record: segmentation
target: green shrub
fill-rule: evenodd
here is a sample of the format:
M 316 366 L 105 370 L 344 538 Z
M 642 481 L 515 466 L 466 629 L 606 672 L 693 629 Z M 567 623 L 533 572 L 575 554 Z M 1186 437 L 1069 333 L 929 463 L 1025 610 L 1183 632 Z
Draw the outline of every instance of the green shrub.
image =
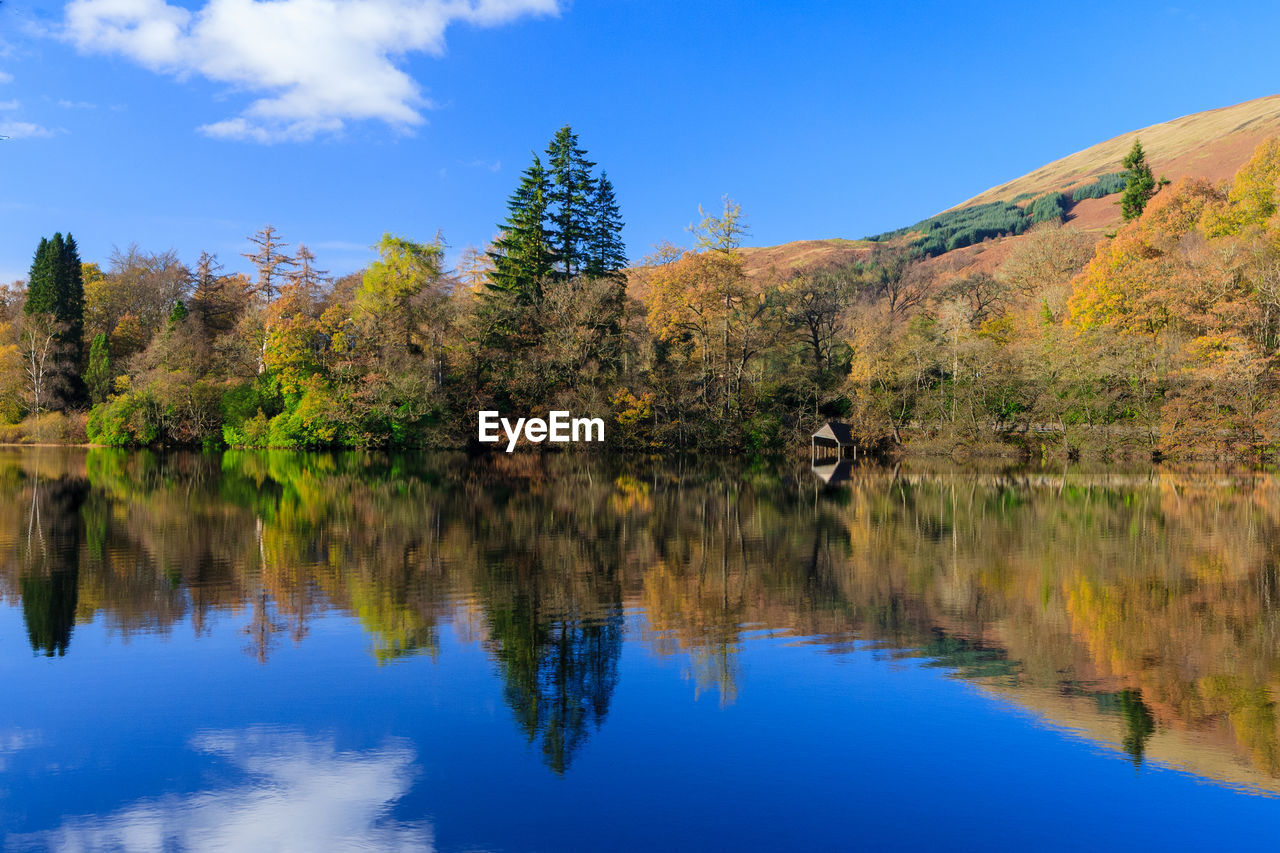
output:
M 264 448 L 270 445 L 270 420 L 260 408 L 253 417 L 247 418 L 236 424 L 223 422 L 223 442 L 231 448 Z
M 153 400 L 146 394 L 130 392 L 112 398 L 93 406 L 85 429 L 90 442 L 110 446 L 148 446 L 156 444 L 161 436 L 158 414 Z
M 280 413 L 285 406 L 279 388 L 279 384 L 272 372 L 268 371 L 259 375 L 251 381 L 230 387 L 223 393 L 221 405 L 223 421 L 227 424 L 237 425 L 261 412 L 268 419 Z

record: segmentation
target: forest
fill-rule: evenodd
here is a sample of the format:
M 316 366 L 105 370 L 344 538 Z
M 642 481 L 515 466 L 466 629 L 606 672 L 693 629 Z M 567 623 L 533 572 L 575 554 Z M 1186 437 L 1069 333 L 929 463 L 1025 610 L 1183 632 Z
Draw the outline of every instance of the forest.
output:
M 759 269 L 749 263 L 747 215 L 729 198 L 691 227 L 693 248 L 660 245 L 641 261 L 629 263 L 614 186 L 566 125 L 523 173 L 491 246 L 466 248 L 450 270 L 443 235 L 424 242 L 387 233 L 367 269 L 331 277 L 314 254 L 267 225 L 250 237 L 244 256 L 255 273 L 231 273 L 209 252 L 188 263 L 172 251 L 117 248 L 105 262 L 83 261 L 70 234 L 41 240 L 27 280 L 0 288 L 0 442 L 87 442 L 105 445 L 318 448 L 456 448 L 474 446 L 479 410 L 524 415 L 556 408 L 607 420 L 606 445 L 616 450 L 771 453 L 807 446 L 810 431 L 827 418 L 847 421 L 868 450 L 1103 457 L 1269 457 L 1280 448 L 1280 407 L 1275 385 L 1280 327 L 1280 141 L 1266 140 L 1230 182 L 1155 181 L 1138 145 L 1115 173 L 1070 191 L 971 208 L 876 238 L 851 261 L 817 268 Z M 1072 203 L 1119 192 L 1125 221 L 1111 234 L 1084 232 L 1063 221 Z M 979 253 L 945 251 L 976 242 Z

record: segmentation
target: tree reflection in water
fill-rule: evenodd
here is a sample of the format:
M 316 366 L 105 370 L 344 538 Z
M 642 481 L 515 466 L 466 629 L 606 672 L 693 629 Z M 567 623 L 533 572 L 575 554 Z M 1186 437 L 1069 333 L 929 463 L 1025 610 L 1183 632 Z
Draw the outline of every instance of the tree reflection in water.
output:
M 32 649 L 49 657 L 65 655 L 75 622 L 79 585 L 79 552 L 82 524 L 79 513 L 89 491 L 89 481 L 83 477 L 63 476 L 43 482 L 36 476 L 31 487 L 26 531 L 18 548 L 19 582 L 24 618 Z
M 1280 789 L 1280 730 L 1272 697 L 1280 689 L 1279 478 L 1165 471 L 1134 474 L 851 468 L 846 482 L 826 487 L 801 466 L 685 466 L 672 462 L 606 462 L 575 455 L 410 458 L 279 453 L 173 454 L 41 450 L 0 452 L 0 592 L 22 607 L 32 647 L 41 655 L 74 654 L 73 625 L 99 619 L 112 632 L 206 630 L 213 613 L 235 618 L 264 666 L 281 643 L 308 643 L 308 625 L 334 611 L 360 620 L 378 665 L 440 652 L 439 631 L 447 625 L 482 644 L 496 664 L 514 720 L 555 772 L 566 772 L 593 730 L 604 723 L 618 682 L 623 638 L 684 661 L 697 689 L 712 688 L 729 704 L 743 687 L 736 659 L 744 643 L 763 633 L 804 637 L 838 652 L 866 642 L 943 666 L 1006 701 L 1115 745 L 1137 763 L 1152 759 L 1187 765 L 1205 748 L 1239 757 L 1266 787 Z

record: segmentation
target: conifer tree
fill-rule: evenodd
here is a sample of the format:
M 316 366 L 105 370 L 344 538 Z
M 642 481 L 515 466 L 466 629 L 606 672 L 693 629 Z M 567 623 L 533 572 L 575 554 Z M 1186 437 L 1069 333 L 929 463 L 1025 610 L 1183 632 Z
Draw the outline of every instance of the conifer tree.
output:
M 84 379 L 92 403 L 100 403 L 106 400 L 110 390 L 111 374 L 110 357 L 107 336 L 103 333 L 99 333 L 94 338 L 90 347 L 87 367 L 84 374 Z
M 53 314 L 56 304 L 54 277 L 55 267 L 51 241 L 42 237 L 34 256 L 28 279 L 26 299 L 24 305 L 24 312 L 29 315 L 36 314 Z
M 1125 170 L 1126 184 L 1120 201 L 1124 222 L 1138 218 L 1157 189 L 1157 185 L 1150 167 L 1146 162 L 1145 153 L 1139 140 L 1135 139 L 1134 145 L 1121 163 Z
M 247 302 L 249 289 L 248 281 L 242 276 L 227 276 L 216 255 L 203 250 L 200 255 L 192 275 L 192 292 L 190 310 L 198 318 L 206 333 L 218 333 L 227 331 L 234 326 L 238 315 Z
M 26 314 L 49 314 L 64 327 L 58 338 L 66 348 L 65 357 L 73 364 L 78 365 L 82 348 L 84 299 L 82 266 L 74 238 L 69 233 L 65 240 L 59 232 L 50 239 L 42 238 L 31 266 L 24 310 Z
M 556 278 L 562 281 L 568 280 L 583 272 L 587 264 L 593 224 L 590 206 L 595 192 L 595 182 L 592 176 L 593 162 L 586 159 L 586 151 L 580 147 L 578 138 L 569 125 L 565 125 L 556 134 L 547 149 L 548 165 L 552 181 L 551 195 L 553 206 L 550 212 L 550 234 Z
M 519 303 L 530 304 L 540 301 L 544 282 L 552 270 L 552 253 L 546 224 L 550 185 L 547 170 L 535 153 L 532 165 L 524 171 L 520 183 L 508 202 L 509 215 L 501 227 L 501 234 L 489 254 L 495 268 L 489 273 L 491 291 L 513 295 Z
M 613 186 L 606 173 L 602 171 L 599 179 L 596 183 L 590 206 L 592 217 L 588 257 L 586 271 L 588 275 L 598 277 L 619 275 L 627 264 L 625 248 L 621 238 L 623 223 L 614 193 Z
M 297 264 L 297 260 L 283 250 L 290 245 L 279 240 L 278 231 L 269 223 L 247 239 L 256 247 L 256 251 L 245 253 L 241 255 L 253 262 L 258 272 L 257 288 L 266 303 L 272 302 L 290 272 Z
M 329 271 L 316 268 L 315 263 L 316 257 L 305 244 L 300 244 L 296 256 L 296 268 L 288 272 L 286 276 L 290 283 L 298 288 L 310 297 L 314 294 L 325 281 L 329 280 Z

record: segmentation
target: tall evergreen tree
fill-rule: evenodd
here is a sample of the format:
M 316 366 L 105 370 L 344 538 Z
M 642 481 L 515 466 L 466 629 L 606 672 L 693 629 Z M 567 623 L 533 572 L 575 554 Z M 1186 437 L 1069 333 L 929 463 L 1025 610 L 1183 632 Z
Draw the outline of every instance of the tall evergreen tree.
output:
M 59 319 L 68 325 L 68 333 L 66 339 L 78 364 L 83 347 L 84 301 L 83 266 L 74 237 L 68 233 L 60 255 L 59 279 L 60 283 L 59 304 Z
M 24 310 L 25 314 L 53 314 L 56 307 L 55 263 L 51 240 L 42 237 L 35 253 L 29 273 Z M 59 243 L 62 240 L 58 234 Z
M 88 362 L 84 375 L 84 379 L 92 403 L 100 403 L 105 401 L 109 393 L 112 378 L 107 334 L 99 333 L 94 338 L 90 347 Z
M 1122 161 L 1125 172 L 1126 184 L 1120 201 L 1124 222 L 1138 218 L 1157 189 L 1157 185 L 1150 167 L 1146 162 L 1145 153 L 1138 139 L 1135 139 L 1134 145 Z
M 554 255 L 555 277 L 560 280 L 569 280 L 585 271 L 587 264 L 592 232 L 591 202 L 595 192 L 595 182 L 592 176 L 593 162 L 586 159 L 586 151 L 580 147 L 578 138 L 568 124 L 557 132 L 547 149 L 548 165 L 552 180 L 551 197 L 553 204 L 550 213 L 550 239 Z
M 24 309 L 27 315 L 40 313 L 52 315 L 64 328 L 58 337 L 67 350 L 66 356 L 73 364 L 78 365 L 83 342 L 84 293 L 82 267 L 75 240 L 69 233 L 65 239 L 60 232 L 49 239 L 42 238 L 35 255 L 30 272 Z
M 495 268 L 489 273 L 490 290 L 513 295 L 518 303 L 531 304 L 540 300 L 544 281 L 552 271 L 553 256 L 546 224 L 551 187 L 548 173 L 540 158 L 535 154 L 531 166 L 524 171 L 519 185 L 508 201 L 508 217 L 501 227 L 501 235 L 489 254 Z
M 598 277 L 619 275 L 627 264 L 624 244 L 621 238 L 623 223 L 614 193 L 613 186 L 606 173 L 602 171 L 596 184 L 590 205 L 592 219 L 586 273 Z

